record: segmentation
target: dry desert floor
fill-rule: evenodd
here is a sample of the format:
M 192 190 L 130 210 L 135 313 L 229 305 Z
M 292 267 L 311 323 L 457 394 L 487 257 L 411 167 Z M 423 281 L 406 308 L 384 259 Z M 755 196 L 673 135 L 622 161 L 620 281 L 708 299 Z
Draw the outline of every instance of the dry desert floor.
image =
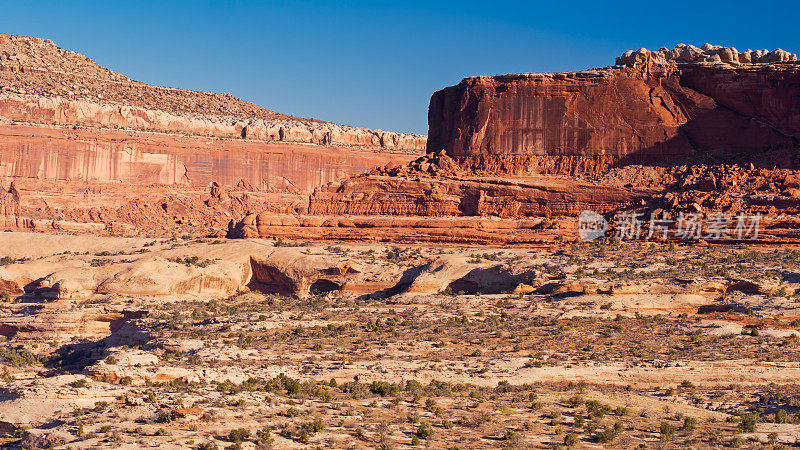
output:
M 664 243 L 562 242 L 542 247 L 479 248 L 459 246 L 199 239 L 186 236 L 156 239 L 0 233 L 0 427 L 5 445 L 14 448 L 477 448 L 677 448 L 794 446 L 800 436 L 800 251 L 794 248 L 739 245 L 688 246 Z

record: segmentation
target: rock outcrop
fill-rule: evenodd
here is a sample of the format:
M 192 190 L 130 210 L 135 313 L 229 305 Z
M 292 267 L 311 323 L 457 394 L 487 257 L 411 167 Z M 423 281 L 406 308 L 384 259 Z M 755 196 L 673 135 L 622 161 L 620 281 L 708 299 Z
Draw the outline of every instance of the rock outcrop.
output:
M 616 65 L 625 66 L 634 66 L 649 62 L 655 64 L 666 65 L 672 63 L 689 63 L 700 64 L 705 63 L 715 65 L 722 63 L 734 66 L 745 64 L 754 64 L 758 63 L 765 64 L 797 61 L 797 55 L 781 49 L 770 51 L 765 49 L 757 50 L 747 50 L 740 52 L 734 47 L 726 47 L 707 43 L 699 47 L 693 45 L 679 44 L 672 49 L 662 48 L 651 52 L 644 48 L 637 50 L 628 50 L 616 59 Z
M 573 73 L 525 73 L 464 78 L 460 84 L 435 92 L 430 101 L 428 152 L 444 150 L 467 170 L 485 173 L 586 173 L 616 165 L 686 161 L 719 161 L 748 159 L 765 164 L 764 154 L 770 153 L 783 165 L 798 166 L 796 151 L 800 132 L 800 66 L 795 55 L 780 50 L 739 52 L 735 49 L 706 45 L 701 48 L 680 45 L 672 50 L 627 52 L 619 58 L 616 66 Z
M 594 185 L 567 180 L 548 179 L 532 180 L 497 180 L 439 179 L 428 177 L 406 179 L 376 175 L 371 175 L 331 183 L 316 190 L 310 199 L 309 213 L 324 215 L 362 215 L 419 216 L 545 217 L 578 215 L 583 208 L 606 212 L 637 197 L 636 193 L 624 188 L 599 187 Z

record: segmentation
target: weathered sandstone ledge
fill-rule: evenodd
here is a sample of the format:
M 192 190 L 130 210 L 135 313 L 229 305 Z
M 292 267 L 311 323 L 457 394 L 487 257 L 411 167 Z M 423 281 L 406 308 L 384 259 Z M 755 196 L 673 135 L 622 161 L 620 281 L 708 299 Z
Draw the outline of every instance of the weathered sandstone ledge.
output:
M 176 113 L 127 105 L 83 100 L 74 100 L 58 97 L 46 97 L 5 93 L 0 95 L 0 117 L 11 121 L 70 126 L 85 126 L 109 128 L 119 128 L 200 136 L 306 143 L 322 145 L 372 147 L 397 150 L 420 151 L 425 148 L 425 136 L 346 126 L 316 121 L 303 121 L 290 118 L 265 119 L 255 118 L 238 118 L 230 116 Z

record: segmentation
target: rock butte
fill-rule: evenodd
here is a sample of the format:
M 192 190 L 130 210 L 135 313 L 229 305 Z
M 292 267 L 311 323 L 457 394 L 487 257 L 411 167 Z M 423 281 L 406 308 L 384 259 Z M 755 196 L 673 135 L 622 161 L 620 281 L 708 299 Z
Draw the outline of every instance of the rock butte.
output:
M 689 162 L 757 162 L 795 168 L 799 164 L 796 150 L 800 133 L 800 104 L 795 100 L 800 94 L 800 68 L 795 55 L 779 50 L 738 53 L 737 49 L 707 45 L 700 47 L 680 45 L 671 50 L 625 52 L 613 67 L 570 73 L 529 73 L 465 78 L 460 84 L 435 92 L 430 101 L 428 152 L 444 150 L 464 167 L 474 172 L 495 173 L 568 173 L 593 172 L 615 165 L 684 161 Z
M 681 44 L 672 49 L 627 51 L 617 59 L 615 66 L 571 73 L 525 73 L 465 78 L 457 85 L 435 92 L 430 100 L 427 154 L 402 167 L 388 166 L 320 187 L 310 197 L 308 213 L 323 216 L 420 216 L 441 218 L 442 228 L 454 217 L 546 218 L 539 230 L 575 229 L 575 218 L 584 208 L 604 213 L 634 208 L 644 215 L 657 210 L 671 213 L 716 211 L 731 214 L 764 214 L 768 240 L 796 239 L 800 190 L 795 188 L 799 166 L 800 110 L 800 66 L 795 55 L 781 50 L 744 51 L 708 44 L 698 47 Z M 244 237 L 275 236 L 280 230 L 258 225 L 269 221 L 267 217 L 251 215 L 230 230 L 230 235 Z M 517 219 L 518 230 L 488 237 L 497 242 L 532 242 L 546 233 L 532 233 Z M 460 241 L 454 227 L 453 237 L 422 230 L 416 239 Z

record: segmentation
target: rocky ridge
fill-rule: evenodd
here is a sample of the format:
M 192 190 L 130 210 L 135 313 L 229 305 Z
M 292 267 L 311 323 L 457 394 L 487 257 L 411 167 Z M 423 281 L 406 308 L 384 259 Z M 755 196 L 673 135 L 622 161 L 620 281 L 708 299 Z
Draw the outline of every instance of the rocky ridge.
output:
M 335 145 L 358 146 L 399 149 L 415 151 L 425 147 L 425 136 L 337 125 L 312 119 L 304 119 L 277 113 L 230 95 L 155 86 L 136 81 L 101 66 L 81 54 L 59 48 L 50 40 L 33 37 L 0 34 L 0 117 L 15 121 L 62 125 L 77 125 L 157 131 L 207 136 Z

